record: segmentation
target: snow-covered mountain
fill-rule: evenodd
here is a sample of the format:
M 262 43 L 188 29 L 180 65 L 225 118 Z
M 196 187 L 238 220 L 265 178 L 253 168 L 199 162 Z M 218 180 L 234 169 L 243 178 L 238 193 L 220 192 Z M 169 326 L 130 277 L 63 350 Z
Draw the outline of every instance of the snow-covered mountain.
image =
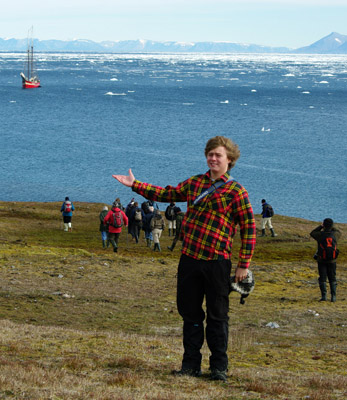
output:
M 222 53 L 310 53 L 347 54 L 347 36 L 334 32 L 309 46 L 296 49 L 292 49 L 285 47 L 273 47 L 254 44 L 247 44 L 228 42 L 179 42 L 169 41 L 163 42 L 147 40 L 135 40 L 95 42 L 90 40 L 73 40 L 69 41 L 53 40 L 42 40 L 34 39 L 34 43 L 35 51 L 42 52 L 93 52 L 126 53 Z M 0 51 L 7 52 L 21 52 L 26 51 L 27 43 L 27 39 L 0 39 Z
M 347 54 L 347 35 L 342 35 L 333 31 L 332 33 L 308 46 L 297 49 L 295 52 L 300 53 L 317 54 Z

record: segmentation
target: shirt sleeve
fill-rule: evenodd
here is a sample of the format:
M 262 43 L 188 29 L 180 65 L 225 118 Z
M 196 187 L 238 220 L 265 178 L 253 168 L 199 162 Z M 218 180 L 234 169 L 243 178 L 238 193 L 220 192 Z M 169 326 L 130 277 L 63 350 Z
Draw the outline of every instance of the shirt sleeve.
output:
M 187 195 L 188 181 L 181 182 L 176 186 L 166 186 L 165 188 L 158 186 L 153 185 L 135 180 L 132 186 L 133 191 L 139 194 L 147 199 L 159 202 L 183 202 L 187 200 Z
M 253 255 L 256 241 L 256 229 L 254 215 L 252 207 L 249 201 L 247 190 L 243 189 L 235 198 L 232 205 L 233 209 L 233 215 L 234 223 L 240 225 L 241 247 L 239 253 L 238 267 L 243 268 L 248 268 Z

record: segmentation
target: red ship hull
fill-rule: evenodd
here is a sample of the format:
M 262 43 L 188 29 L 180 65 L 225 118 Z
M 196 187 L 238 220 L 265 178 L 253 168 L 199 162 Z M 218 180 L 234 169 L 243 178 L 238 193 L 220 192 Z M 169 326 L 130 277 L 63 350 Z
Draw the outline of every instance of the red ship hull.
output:
M 23 80 L 22 83 L 22 85 L 23 89 L 27 89 L 36 88 L 40 87 L 40 81 L 36 81 L 32 82 L 27 80 Z

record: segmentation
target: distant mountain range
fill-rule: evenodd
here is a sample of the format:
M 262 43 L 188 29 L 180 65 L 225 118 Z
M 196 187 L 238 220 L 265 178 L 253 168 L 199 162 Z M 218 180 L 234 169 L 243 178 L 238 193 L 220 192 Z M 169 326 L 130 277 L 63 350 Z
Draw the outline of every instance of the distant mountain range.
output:
M 162 42 L 147 40 L 107 41 L 99 42 L 94 42 L 90 40 L 73 40 L 69 41 L 53 40 L 42 40 L 34 39 L 35 52 L 65 52 L 106 53 L 277 53 L 334 54 L 347 54 L 347 35 L 342 35 L 333 31 L 331 34 L 308 46 L 296 49 L 292 49 L 285 47 L 272 47 L 254 44 L 244 44 L 229 42 L 174 42 L 172 41 Z M 0 51 L 5 52 L 21 52 L 26 51 L 27 45 L 27 39 L 4 39 L 0 38 Z

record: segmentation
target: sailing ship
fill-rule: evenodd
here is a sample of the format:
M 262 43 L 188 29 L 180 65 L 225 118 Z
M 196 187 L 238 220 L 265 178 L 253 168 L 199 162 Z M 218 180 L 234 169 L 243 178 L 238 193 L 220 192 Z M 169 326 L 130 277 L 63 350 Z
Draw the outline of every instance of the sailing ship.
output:
M 40 81 L 37 75 L 36 71 L 34 67 L 34 59 L 33 36 L 33 29 L 32 27 L 28 34 L 27 57 L 25 63 L 24 69 L 27 75 L 26 76 L 24 72 L 21 72 L 20 76 L 22 77 L 22 86 L 24 89 L 29 88 L 36 88 L 40 87 Z

